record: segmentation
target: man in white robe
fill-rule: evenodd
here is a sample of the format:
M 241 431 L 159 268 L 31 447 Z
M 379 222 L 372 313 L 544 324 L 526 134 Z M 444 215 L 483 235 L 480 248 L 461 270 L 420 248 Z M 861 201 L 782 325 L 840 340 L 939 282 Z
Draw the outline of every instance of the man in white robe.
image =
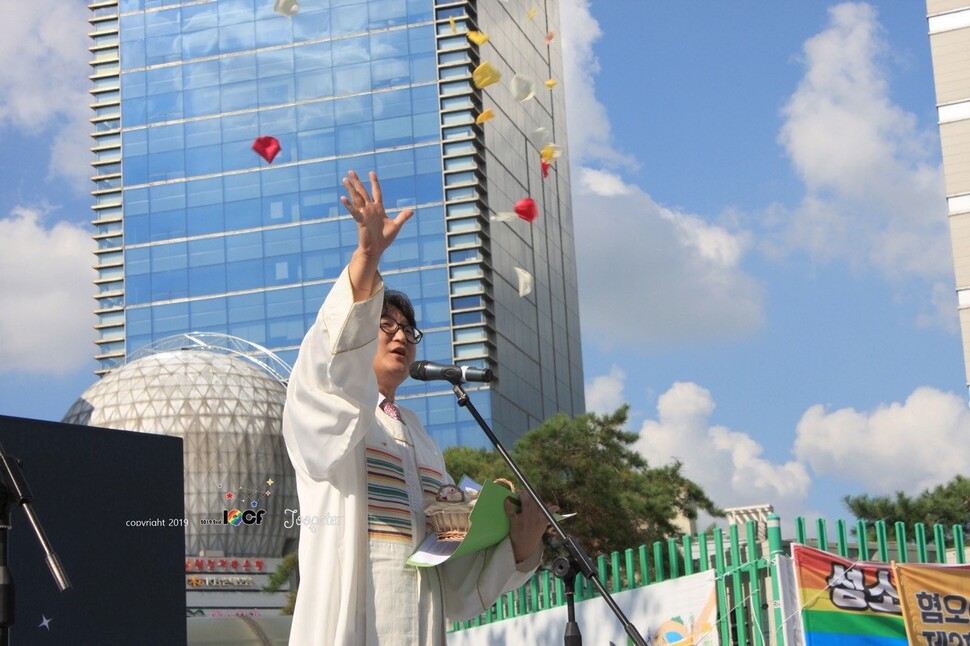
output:
M 523 496 L 521 513 L 506 504 L 511 523 L 510 535 L 494 547 L 429 568 L 407 567 L 406 560 L 429 531 L 423 508 L 442 484 L 451 483 L 440 451 L 412 412 L 394 405 L 395 390 L 407 378 L 420 338 L 409 301 L 399 292 L 386 300 L 378 269 L 379 259 L 413 213 L 409 208 L 392 219 L 385 215 L 378 179 L 372 172 L 370 194 L 353 171 L 343 180 L 349 196 L 340 198 L 358 224 L 359 243 L 349 264 L 337 280 L 305 338 L 289 381 L 282 433 L 296 473 L 302 523 L 299 550 L 300 582 L 290 638 L 291 645 L 378 644 L 444 646 L 446 622 L 466 619 L 484 612 L 502 593 L 524 584 L 538 565 L 546 519 L 529 496 Z

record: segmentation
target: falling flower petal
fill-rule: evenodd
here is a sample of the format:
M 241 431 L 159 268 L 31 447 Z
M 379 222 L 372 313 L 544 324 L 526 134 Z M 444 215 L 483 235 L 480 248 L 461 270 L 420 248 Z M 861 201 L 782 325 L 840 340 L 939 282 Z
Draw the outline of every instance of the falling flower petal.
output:
M 555 36 L 554 32 L 551 31 L 546 34 L 545 39 L 545 43 L 547 46 L 551 44 L 554 40 Z
M 450 16 L 449 19 L 450 29 L 452 34 L 458 33 L 457 32 L 457 28 L 456 21 L 454 17 L 455 16 Z
M 548 177 L 549 172 L 552 165 L 551 163 L 546 161 L 547 160 L 540 159 L 542 174 L 544 179 Z
M 468 39 L 477 45 L 481 46 L 482 45 L 489 40 L 489 36 L 486 33 L 478 31 L 469 31 L 466 35 Z
M 252 149 L 270 164 L 281 150 L 280 142 L 275 137 L 269 136 L 260 136 L 252 143 Z
M 490 216 L 490 221 L 503 222 L 510 221 L 517 217 L 516 213 L 512 212 L 496 212 Z
M 290 17 L 298 13 L 300 8 L 297 0 L 275 0 L 274 11 L 278 14 L 283 16 Z
M 553 79 L 547 79 L 549 80 L 545 81 L 545 85 L 548 89 L 552 89 L 557 85 L 557 81 Z
M 535 146 L 540 150 L 553 142 L 552 135 L 546 127 L 537 127 L 532 133 L 530 139 Z
M 535 17 L 537 13 L 537 9 L 534 7 L 529 10 L 527 17 L 529 20 L 533 20 Z
M 541 159 L 547 162 L 551 162 L 562 155 L 562 147 L 555 144 L 548 144 L 541 149 L 540 153 Z
M 499 71 L 487 61 L 483 61 L 473 72 L 472 77 L 473 82 L 478 89 L 481 89 L 497 82 L 501 79 L 501 75 Z
M 519 267 L 513 267 L 518 279 L 518 293 L 520 297 L 524 297 L 533 291 L 533 286 L 534 280 L 532 275 L 525 270 Z
M 491 119 L 495 117 L 494 111 L 490 108 L 487 108 L 480 113 L 477 117 L 475 121 L 476 124 L 482 124 Z
M 515 205 L 514 209 L 519 218 L 531 223 L 539 216 L 534 199 L 526 197 L 522 199 Z
M 523 102 L 532 99 L 535 95 L 535 81 L 529 77 L 515 73 L 511 83 L 511 89 L 514 96 L 518 101 Z

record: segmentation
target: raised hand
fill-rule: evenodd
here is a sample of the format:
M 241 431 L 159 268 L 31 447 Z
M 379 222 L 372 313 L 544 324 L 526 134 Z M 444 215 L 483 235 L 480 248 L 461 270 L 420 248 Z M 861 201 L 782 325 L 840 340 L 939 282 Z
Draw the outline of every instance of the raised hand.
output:
M 406 221 L 413 216 L 413 209 L 406 209 L 392 219 L 386 216 L 379 182 L 375 172 L 371 171 L 369 175 L 372 190 L 369 193 L 355 171 L 350 171 L 343 181 L 348 196 L 341 196 L 341 201 L 358 225 L 358 246 L 353 255 L 350 265 L 350 276 L 356 302 L 369 297 L 372 293 L 380 259 L 384 251 L 392 244 Z
M 393 242 L 403 225 L 414 214 L 412 209 L 405 209 L 393 219 L 386 217 L 380 185 L 375 172 L 371 171 L 369 175 L 372 191 L 369 193 L 358 176 L 353 170 L 342 180 L 347 192 L 347 196 L 341 196 L 341 201 L 347 210 L 354 218 L 358 225 L 359 239 L 358 248 L 366 258 L 375 257 L 379 259 L 384 250 Z

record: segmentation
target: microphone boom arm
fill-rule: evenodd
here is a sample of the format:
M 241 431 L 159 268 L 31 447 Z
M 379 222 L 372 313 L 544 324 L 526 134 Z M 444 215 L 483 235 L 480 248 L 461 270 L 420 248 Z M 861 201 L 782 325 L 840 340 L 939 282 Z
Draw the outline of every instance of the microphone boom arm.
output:
M 567 534 L 555 517 L 547 508 L 536 492 L 530 482 L 522 472 L 470 400 L 468 395 L 459 384 L 453 384 L 453 390 L 458 400 L 458 405 L 468 410 L 527 492 L 533 499 L 561 539 L 577 568 L 593 585 L 619 620 L 630 639 L 638 646 L 647 646 L 646 642 L 600 580 L 591 561 L 577 541 Z

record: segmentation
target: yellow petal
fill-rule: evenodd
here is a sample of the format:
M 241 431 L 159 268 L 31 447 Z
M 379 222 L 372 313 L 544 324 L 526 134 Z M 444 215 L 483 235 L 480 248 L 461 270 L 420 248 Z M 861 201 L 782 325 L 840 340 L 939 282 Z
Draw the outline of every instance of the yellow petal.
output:
M 467 38 L 477 45 L 481 45 L 488 41 L 489 37 L 486 33 L 478 31 L 471 31 L 467 32 Z
M 552 89 L 557 85 L 557 81 L 553 79 L 548 79 L 550 80 L 545 81 L 545 85 L 548 89 Z
M 456 21 L 454 17 L 455 16 L 450 16 L 449 19 L 450 27 L 452 35 L 453 34 L 457 33 L 457 28 Z
M 540 156 L 543 161 L 549 163 L 561 156 L 562 152 L 562 148 L 555 144 L 549 144 L 544 146 L 540 152 Z
M 474 85 L 479 89 L 495 83 L 501 79 L 501 75 L 499 71 L 487 61 L 484 61 L 473 71 L 472 78 Z
M 537 9 L 534 7 L 529 10 L 529 11 L 527 16 L 529 20 L 533 20 L 537 13 Z
M 487 108 L 478 115 L 476 119 L 476 124 L 481 124 L 495 117 L 494 111 L 490 108 Z

